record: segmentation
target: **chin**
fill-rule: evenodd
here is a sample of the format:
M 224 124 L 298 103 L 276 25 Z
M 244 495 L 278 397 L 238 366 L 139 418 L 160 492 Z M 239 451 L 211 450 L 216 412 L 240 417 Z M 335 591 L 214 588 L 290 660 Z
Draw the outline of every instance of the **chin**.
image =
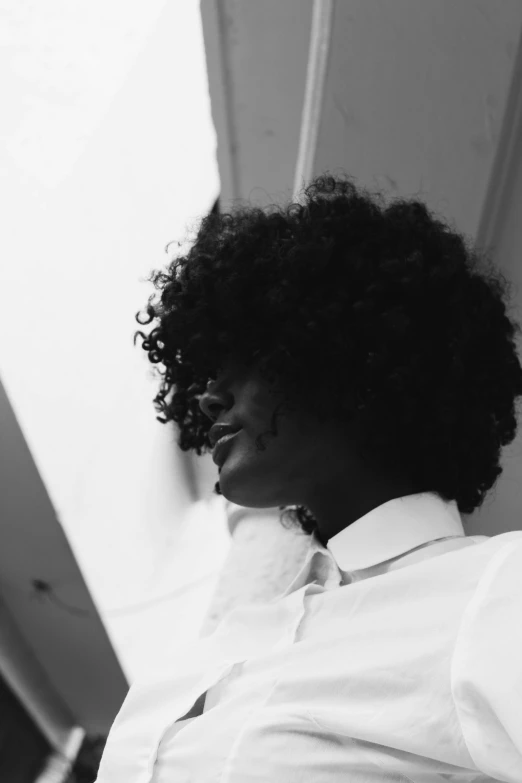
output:
M 242 471 L 228 470 L 224 464 L 219 473 L 219 482 L 221 493 L 228 501 L 241 506 L 249 508 L 269 508 L 276 507 L 281 504 L 273 496 L 269 497 L 267 492 L 266 487 L 271 485 L 265 480 L 253 480 L 253 476 L 241 475 Z

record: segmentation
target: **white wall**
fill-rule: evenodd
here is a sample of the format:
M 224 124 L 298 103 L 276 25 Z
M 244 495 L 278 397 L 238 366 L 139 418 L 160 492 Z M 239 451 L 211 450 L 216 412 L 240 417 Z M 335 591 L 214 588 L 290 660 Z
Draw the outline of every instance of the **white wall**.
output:
M 284 201 L 291 197 L 299 139 L 301 117 L 306 79 L 313 0 L 200 0 L 212 103 L 212 114 L 218 137 L 218 157 L 222 186 L 223 209 L 228 209 L 234 199 L 246 199 L 259 206 Z
M 72 4 L 49 0 L 45 3 L 2 3 L 0 63 L 3 124 L 0 150 L 2 222 L 0 268 L 0 375 L 28 444 L 128 678 L 132 680 L 152 652 L 170 642 L 197 635 L 230 541 L 221 504 L 194 506 L 184 478 L 186 467 L 172 428 L 159 424 L 151 401 L 157 390 L 145 353 L 133 345 L 134 315 L 145 303 L 153 287 L 141 281 L 153 267 L 166 264 L 165 244 L 183 238 L 188 223 L 209 210 L 220 190 L 215 155 L 215 136 L 211 122 L 198 2 L 173 3 L 166 0 L 77 0 Z
M 522 5 L 518 0 L 428 0 L 395 0 L 390 4 L 372 0 L 341 0 L 334 4 L 329 64 L 313 173 L 342 166 L 366 186 L 383 189 L 389 196 L 418 194 L 428 205 L 455 220 L 459 229 L 475 236 L 497 147 L 521 31 Z

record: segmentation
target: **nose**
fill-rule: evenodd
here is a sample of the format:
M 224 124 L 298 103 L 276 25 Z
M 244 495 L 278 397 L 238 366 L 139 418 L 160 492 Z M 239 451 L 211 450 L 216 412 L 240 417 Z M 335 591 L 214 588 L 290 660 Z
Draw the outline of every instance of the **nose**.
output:
M 199 407 L 204 414 L 214 422 L 218 417 L 221 410 L 230 407 L 230 396 L 221 391 L 220 393 L 216 388 L 213 387 L 214 381 L 210 380 L 207 385 L 207 388 L 200 398 L 199 403 Z

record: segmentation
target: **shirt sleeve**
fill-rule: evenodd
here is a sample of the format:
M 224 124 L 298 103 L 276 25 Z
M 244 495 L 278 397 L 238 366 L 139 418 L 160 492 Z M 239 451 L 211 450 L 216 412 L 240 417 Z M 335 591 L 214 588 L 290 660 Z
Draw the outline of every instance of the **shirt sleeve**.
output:
M 503 783 L 521 783 L 522 779 L 522 535 L 519 530 L 504 535 L 510 540 L 497 551 L 489 562 L 464 613 L 458 635 L 451 666 L 451 684 L 454 701 L 464 741 L 473 763 L 479 771 Z

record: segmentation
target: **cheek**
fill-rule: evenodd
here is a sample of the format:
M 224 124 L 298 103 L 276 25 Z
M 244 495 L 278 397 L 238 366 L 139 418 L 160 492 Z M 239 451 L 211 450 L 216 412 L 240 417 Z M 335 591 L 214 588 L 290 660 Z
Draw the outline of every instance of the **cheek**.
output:
M 253 472 L 278 485 L 283 484 L 303 474 L 303 466 L 310 460 L 310 451 L 304 439 L 282 428 L 278 428 L 278 435 L 274 436 L 267 429 L 258 431 L 252 437 L 245 437 L 242 441 L 238 439 L 233 456 L 235 464 L 239 466 L 241 462 Z M 258 437 L 258 445 L 256 445 L 256 437 Z

